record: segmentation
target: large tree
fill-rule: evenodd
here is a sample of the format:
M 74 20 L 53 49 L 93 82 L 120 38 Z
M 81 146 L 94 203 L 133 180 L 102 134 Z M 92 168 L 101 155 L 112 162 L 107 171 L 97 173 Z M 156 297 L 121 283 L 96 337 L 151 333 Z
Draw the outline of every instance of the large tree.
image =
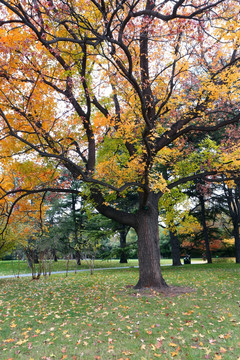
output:
M 74 178 L 78 178 L 81 183 L 81 195 L 90 201 L 100 213 L 136 230 L 138 238 L 139 278 L 137 287 L 163 287 L 167 285 L 161 275 L 158 226 L 158 203 L 163 193 L 179 185 L 198 178 L 211 179 L 224 172 L 231 177 L 238 169 L 238 161 L 233 169 L 224 166 L 219 155 L 219 162 L 213 164 L 204 159 L 197 163 L 190 163 L 189 156 L 195 147 L 189 135 L 210 133 L 238 122 L 240 118 L 239 107 L 239 0 L 170 0 L 166 1 L 148 0 L 87 0 L 0 0 L 1 12 L 0 78 L 1 154 L 3 179 L 1 185 L 3 214 L 12 212 L 12 207 L 33 192 L 55 191 L 76 192 L 69 184 L 60 185 L 58 181 L 58 169 L 66 167 Z M 120 211 L 118 198 L 123 198 L 130 193 L 138 194 L 138 210 L 133 212 Z M 9 168 L 18 174 L 18 186 L 9 181 Z M 165 178 L 166 171 L 171 174 Z

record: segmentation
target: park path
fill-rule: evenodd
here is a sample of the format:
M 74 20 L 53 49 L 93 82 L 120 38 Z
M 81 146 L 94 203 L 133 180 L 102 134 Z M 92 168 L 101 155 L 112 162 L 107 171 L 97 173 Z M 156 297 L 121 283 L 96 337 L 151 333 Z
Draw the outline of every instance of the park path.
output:
M 67 272 L 68 273 L 88 272 L 90 272 L 90 269 L 80 269 L 78 270 L 71 270 L 67 271 L 65 270 L 59 271 L 55 271 L 51 272 L 51 275 L 56 274 L 63 274 Z M 1 274 L 0 279 L 9 278 L 27 277 L 31 277 L 32 275 L 32 273 L 26 273 L 28 274 L 10 275 L 2 275 Z M 123 269 L 134 268 L 138 268 L 138 266 L 125 266 L 127 267 L 122 267 L 104 268 L 94 268 L 94 271 L 105 270 Z
M 136 268 L 138 268 L 138 266 L 123 266 L 125 267 L 121 267 L 103 268 L 95 268 L 94 271 L 113 270 Z M 33 275 L 30 273 L 26 273 L 28 274 L 10 275 L 2 275 L 1 274 L 0 279 L 11 278 L 26 277 L 30 277 Z M 80 269 L 78 270 L 69 270 L 68 273 L 87 272 L 91 271 L 89 270 L 91 269 Z M 66 270 L 61 270 L 63 271 L 55 271 L 51 272 L 52 276 L 54 274 L 66 274 Z M 206 262 L 200 261 L 196 261 L 192 260 L 191 263 L 192 264 L 202 264 Z M 172 264 L 163 264 L 160 266 L 172 266 Z

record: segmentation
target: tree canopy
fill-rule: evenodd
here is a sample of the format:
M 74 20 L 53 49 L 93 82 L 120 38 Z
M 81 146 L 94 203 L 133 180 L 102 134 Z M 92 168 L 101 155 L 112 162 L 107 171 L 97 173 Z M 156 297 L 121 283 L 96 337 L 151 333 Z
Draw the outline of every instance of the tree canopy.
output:
M 0 0 L 1 17 L 0 22 L 0 53 L 1 181 L 1 197 L 2 213 L 7 220 L 14 207 L 27 196 L 48 191 L 76 192 L 92 202 L 100 213 L 119 222 L 134 228 L 138 235 L 138 252 L 140 272 L 138 287 L 151 286 L 167 286 L 161 275 L 159 262 L 158 203 L 161 196 L 175 187 L 193 180 L 218 181 L 223 173 L 229 178 L 237 176 L 239 169 L 239 135 L 236 135 L 240 118 L 239 105 L 239 47 L 240 43 L 239 14 L 240 5 L 238 0 L 185 0 L 171 1 L 143 0 L 89 1 L 73 0 Z M 134 212 L 118 209 L 119 198 L 125 198 L 130 192 L 138 195 L 138 210 Z M 218 148 L 209 150 L 206 146 L 199 151 L 198 137 L 211 136 L 217 130 L 220 134 Z M 68 169 L 70 178 L 63 183 L 58 180 L 63 168 Z M 71 180 L 77 178 L 81 183 L 81 189 L 71 189 Z

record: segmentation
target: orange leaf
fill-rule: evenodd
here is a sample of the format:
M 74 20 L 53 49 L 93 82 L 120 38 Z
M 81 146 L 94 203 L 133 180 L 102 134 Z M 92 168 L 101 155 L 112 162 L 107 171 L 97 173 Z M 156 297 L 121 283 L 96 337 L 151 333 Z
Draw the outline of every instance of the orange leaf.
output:
M 10 338 L 3 341 L 7 343 L 13 342 L 16 340 L 14 339 Z

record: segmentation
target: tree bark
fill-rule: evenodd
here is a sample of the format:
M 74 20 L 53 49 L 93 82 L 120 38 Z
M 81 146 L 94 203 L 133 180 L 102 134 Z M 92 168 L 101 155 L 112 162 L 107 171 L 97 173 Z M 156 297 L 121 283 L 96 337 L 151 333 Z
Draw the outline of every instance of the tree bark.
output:
M 172 265 L 175 266 L 181 266 L 182 264 L 180 258 L 181 257 L 180 250 L 180 246 L 177 234 L 176 233 L 176 232 L 169 231 L 170 237 L 171 248 L 172 258 Z
M 204 238 L 206 251 L 206 256 L 208 263 L 212 263 L 212 258 L 210 249 L 208 232 L 206 220 L 205 207 L 205 203 L 203 195 L 200 195 L 199 197 L 200 201 L 201 211 L 201 221 L 203 229 Z
M 148 195 L 148 200 L 145 206 L 141 209 L 139 211 L 137 215 L 137 223 L 136 230 L 138 237 L 138 249 L 139 271 L 139 278 L 138 282 L 134 288 L 144 288 L 148 287 L 155 288 L 163 288 L 168 286 L 162 276 L 160 265 L 160 254 L 159 239 L 158 216 L 158 203 L 159 197 L 152 193 Z
M 168 287 L 162 276 L 160 265 L 159 229 L 158 226 L 158 205 L 160 194 L 148 193 L 146 194 L 140 193 L 139 198 L 139 208 L 138 212 L 133 214 L 120 211 L 106 204 L 102 195 L 96 188 L 95 192 L 92 191 L 92 198 L 95 202 L 97 210 L 103 215 L 120 223 L 134 228 L 138 237 L 138 249 L 139 271 L 139 279 L 135 288 L 143 288 L 147 287 L 158 288 L 158 289 Z

